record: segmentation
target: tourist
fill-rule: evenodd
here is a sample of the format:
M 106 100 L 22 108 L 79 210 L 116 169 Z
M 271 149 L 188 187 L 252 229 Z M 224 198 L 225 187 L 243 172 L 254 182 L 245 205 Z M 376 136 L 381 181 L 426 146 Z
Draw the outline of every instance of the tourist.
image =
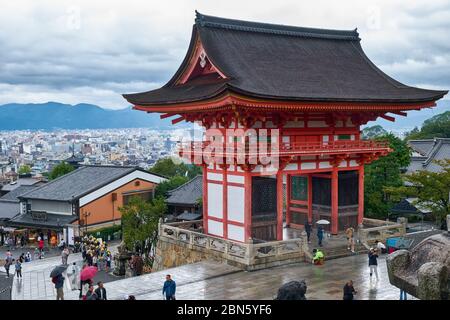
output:
M 136 271 L 135 267 L 136 261 L 136 257 L 133 253 L 129 262 L 129 267 L 131 270 L 133 278 L 135 275 L 136 277 Z
M 318 245 L 321 247 L 322 247 L 322 243 L 324 235 L 324 231 L 323 227 L 319 225 L 317 232 L 318 241 Z
M 20 243 L 22 248 L 25 246 L 25 237 L 23 234 L 20 239 Z
M 357 293 L 353 286 L 353 281 L 351 280 L 349 280 L 345 285 L 343 289 L 343 300 L 353 300 L 355 294 Z
M 7 275 L 6 277 L 9 278 L 10 274 L 9 275 L 10 266 L 13 264 L 14 260 L 10 251 L 8 250 L 6 254 L 5 262 L 4 267 L 6 271 Z
M 25 254 L 23 253 L 21 253 L 20 257 L 17 259 L 21 262 L 19 263 L 23 263 L 25 260 Z
M 98 300 L 98 297 L 95 291 L 94 290 L 94 286 L 91 284 L 90 283 L 88 290 L 86 294 L 86 299 L 84 300 Z
M 43 252 L 44 246 L 44 241 L 43 237 L 39 237 L 38 245 L 40 253 L 39 258 L 40 260 L 41 258 L 41 256 Z
M 28 251 L 25 256 L 25 262 L 31 262 L 32 260 L 30 252 Z
M 64 290 L 63 292 L 64 280 L 65 278 L 61 275 L 63 274 L 60 274 L 53 278 L 52 277 L 52 281 L 55 285 L 56 293 L 56 300 L 64 300 Z
M 323 265 L 324 263 L 324 255 L 322 251 L 318 249 L 313 249 L 313 258 L 312 263 L 315 265 Z
M 407 300 L 407 292 L 405 290 L 401 289 L 400 290 L 400 300 Z
M 52 235 L 50 239 L 50 243 L 52 247 L 56 247 L 57 243 L 57 239 L 55 235 Z
M 378 254 L 383 254 L 387 253 L 387 251 L 386 247 L 383 243 L 378 240 L 376 240 L 376 246 Z
M 81 281 L 80 284 L 80 297 L 82 300 L 86 300 L 87 298 L 87 294 L 89 290 L 90 286 L 92 286 L 93 281 L 90 279 L 86 279 L 88 280 Z
M 72 290 L 79 290 L 78 286 L 79 280 L 79 268 L 76 263 L 77 262 L 73 262 L 73 264 L 68 268 L 67 273 L 69 277 L 70 280 L 71 278 L 71 282 Z
M 109 251 L 107 251 L 106 262 L 106 272 L 110 272 L 109 271 L 111 267 L 111 252 Z
M 65 265 L 69 264 L 68 263 L 68 258 L 70 254 L 69 248 L 65 247 L 62 252 L 61 256 L 62 260 L 62 264 Z
M 375 249 L 373 248 L 371 248 L 368 254 L 369 263 L 370 277 L 372 280 L 372 275 L 374 272 L 378 281 L 379 277 L 378 279 L 377 265 L 378 265 L 377 261 L 378 255 Z
M 103 282 L 99 281 L 97 284 L 98 288 L 94 290 L 98 298 L 98 300 L 107 300 L 106 289 L 104 287 Z
M 166 281 L 164 282 L 162 294 L 163 294 L 163 298 L 165 294 L 166 301 L 167 300 L 175 300 L 176 284 L 174 280 L 172 279 L 170 274 L 166 275 Z
M 307 235 L 307 239 L 308 243 L 311 243 L 310 238 L 311 233 L 312 229 L 312 226 L 309 221 L 306 221 L 305 226 L 305 231 Z
M 62 238 L 58 246 L 59 249 L 62 250 L 66 247 L 66 245 L 64 239 Z
M 142 275 L 143 271 L 144 262 L 140 254 L 138 253 L 135 258 L 135 265 L 134 263 L 135 272 L 136 276 L 138 276 Z
M 15 265 L 16 277 L 19 278 L 19 277 L 22 278 L 22 274 L 21 269 L 22 271 L 22 265 L 20 261 L 21 260 L 17 260 Z
M 347 236 L 348 247 L 347 249 L 354 253 L 354 228 L 350 226 L 345 230 L 346 238 Z

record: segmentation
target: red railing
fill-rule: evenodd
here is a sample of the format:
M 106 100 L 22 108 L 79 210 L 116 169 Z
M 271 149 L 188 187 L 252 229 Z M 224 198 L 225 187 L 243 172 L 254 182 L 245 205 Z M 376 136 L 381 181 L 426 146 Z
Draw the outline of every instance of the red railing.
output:
M 255 155 L 262 151 L 272 155 L 304 155 L 327 154 L 350 153 L 381 152 L 390 152 L 389 141 L 361 140 L 340 140 L 342 141 L 318 142 L 306 142 L 283 143 L 280 146 L 267 144 L 263 149 L 257 144 L 249 146 L 248 144 L 244 145 L 233 144 L 229 145 L 217 144 L 214 145 L 210 142 L 189 142 L 181 144 L 180 153 L 185 154 L 200 154 L 207 152 L 216 155 L 234 155 L 240 153 L 247 155 Z

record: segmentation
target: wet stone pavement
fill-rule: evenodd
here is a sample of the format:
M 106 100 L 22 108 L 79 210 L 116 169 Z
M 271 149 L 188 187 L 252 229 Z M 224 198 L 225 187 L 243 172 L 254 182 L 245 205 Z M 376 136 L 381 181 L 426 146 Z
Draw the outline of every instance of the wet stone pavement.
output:
M 138 300 L 154 299 L 158 300 L 162 299 L 162 287 L 166 274 L 170 273 L 177 284 L 177 299 L 195 300 L 200 299 L 214 300 L 219 299 L 230 300 L 253 299 L 273 299 L 276 295 L 278 288 L 286 282 L 305 279 L 308 287 L 306 297 L 310 300 L 326 299 L 333 300 L 342 300 L 342 288 L 347 280 L 353 279 L 355 288 L 358 292 L 354 299 L 363 300 L 399 300 L 399 289 L 389 284 L 386 268 L 385 257 L 379 257 L 379 282 L 374 279 L 370 280 L 368 268 L 367 255 L 362 254 L 328 261 L 322 266 L 314 266 L 306 263 L 296 264 L 251 272 L 242 271 L 228 265 L 210 261 L 205 261 L 132 278 L 126 278 L 104 284 L 110 300 L 121 299 L 126 295 L 135 295 Z M 28 266 L 24 271 L 24 277 L 22 281 L 14 279 L 12 299 L 55 299 L 55 291 L 48 275 L 51 268 L 59 262 L 51 258 L 46 261 L 39 261 Z M 70 284 L 67 280 L 64 287 L 66 300 L 78 300 L 78 291 L 71 291 Z M 81 260 L 80 255 L 70 255 L 69 261 Z

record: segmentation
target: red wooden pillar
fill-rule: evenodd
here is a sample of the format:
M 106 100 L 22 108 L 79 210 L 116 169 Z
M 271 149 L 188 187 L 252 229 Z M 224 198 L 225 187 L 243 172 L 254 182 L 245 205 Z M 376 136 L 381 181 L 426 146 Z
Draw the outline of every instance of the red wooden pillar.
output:
M 244 175 L 245 193 L 244 216 L 245 239 L 246 242 L 250 239 L 252 238 L 252 180 L 251 171 L 249 170 L 245 170 Z
M 364 215 L 364 164 L 359 165 L 358 179 L 359 183 L 358 184 L 358 225 L 362 224 Z
M 279 241 L 283 240 L 283 174 L 281 169 L 279 169 L 276 176 L 277 182 L 277 240 Z
M 202 203 L 203 215 L 203 225 L 204 233 L 208 235 L 208 190 L 207 185 L 208 187 L 207 180 L 207 167 L 206 164 L 203 168 L 203 199 Z
M 286 183 L 287 181 L 286 188 L 286 226 L 289 227 L 291 222 L 290 206 L 291 198 L 291 176 L 288 174 L 286 174 Z
M 307 178 L 308 180 L 308 222 L 311 223 L 312 223 L 312 175 L 310 174 L 309 173 Z
M 228 225 L 228 201 L 227 197 L 228 195 L 227 174 L 227 170 L 226 166 L 224 166 L 223 171 L 223 207 L 222 205 L 223 211 L 223 221 L 222 219 L 223 225 L 223 237 L 224 239 L 228 239 L 228 233 L 227 235 Z
M 335 235 L 338 233 L 338 169 L 337 167 L 333 167 L 332 173 L 331 184 L 331 233 Z

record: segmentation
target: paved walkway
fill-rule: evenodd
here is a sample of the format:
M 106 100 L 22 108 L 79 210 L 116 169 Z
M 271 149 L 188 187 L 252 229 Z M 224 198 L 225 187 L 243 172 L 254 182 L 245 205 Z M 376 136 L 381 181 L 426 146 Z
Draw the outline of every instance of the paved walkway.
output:
M 306 280 L 308 288 L 306 296 L 310 300 L 317 300 L 321 299 L 342 300 L 342 289 L 347 279 L 352 279 L 358 293 L 355 299 L 366 300 L 399 300 L 399 290 L 389 284 L 386 268 L 385 257 L 379 258 L 379 267 L 380 281 L 370 280 L 368 272 L 367 255 L 357 255 L 328 261 L 322 266 L 315 266 L 308 264 L 296 264 L 251 272 L 244 272 L 233 267 L 215 262 L 205 261 L 144 275 L 139 277 L 127 278 L 104 284 L 110 300 L 122 299 L 124 295 L 129 294 L 135 295 L 138 300 L 162 300 L 161 290 L 166 274 L 171 273 L 177 284 L 177 299 L 195 300 L 202 299 L 213 300 L 272 299 L 276 296 L 278 288 L 284 283 L 294 280 Z M 55 291 L 48 275 L 50 271 L 59 261 L 50 261 L 55 258 L 50 258 L 43 261 L 34 262 L 24 268 L 24 277 L 22 281 L 15 279 L 12 295 L 12 299 L 52 300 L 56 298 Z M 69 281 L 66 281 L 64 289 L 66 300 L 78 300 L 78 291 L 71 290 Z M 69 258 L 70 262 L 82 258 L 78 255 L 72 254 Z

